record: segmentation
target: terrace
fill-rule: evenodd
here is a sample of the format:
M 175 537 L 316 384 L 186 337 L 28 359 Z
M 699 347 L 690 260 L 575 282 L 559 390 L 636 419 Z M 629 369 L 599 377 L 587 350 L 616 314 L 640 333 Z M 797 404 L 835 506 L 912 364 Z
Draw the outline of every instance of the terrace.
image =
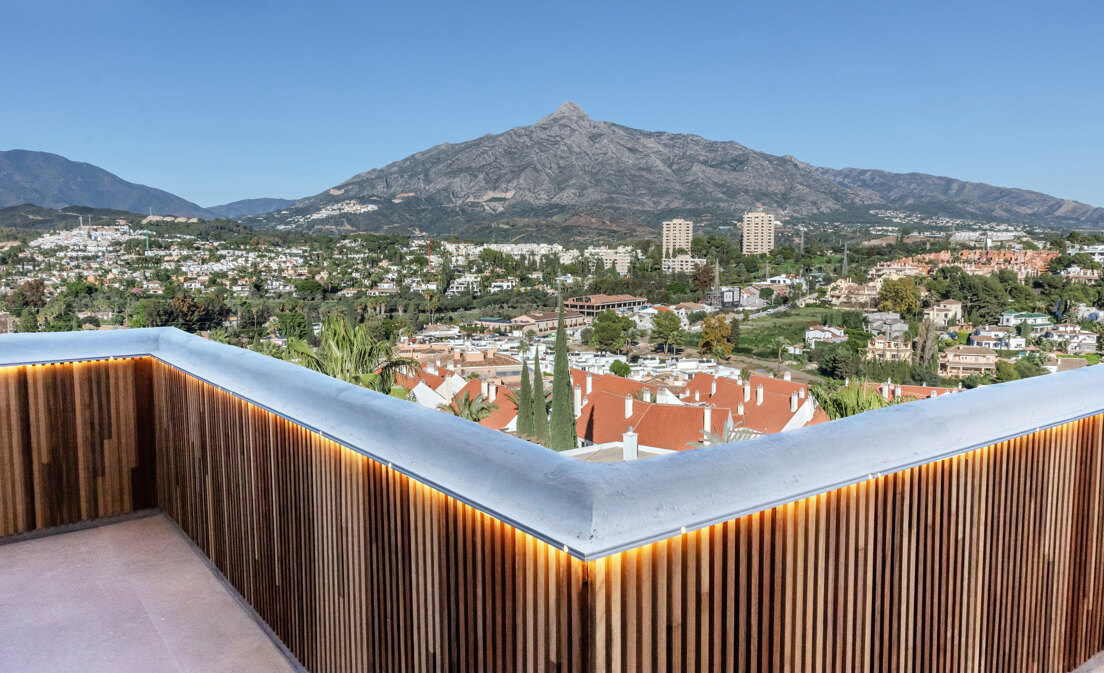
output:
M 506 435 L 259 355 L 168 329 L 0 337 L 0 535 L 15 535 L 156 508 L 175 523 L 308 671 L 533 670 L 1072 671 L 1104 647 L 1104 481 L 1104 370 L 1094 367 L 909 404 L 742 443 L 613 464 L 576 461 Z M 74 610 L 70 595 L 52 595 L 58 615 Z

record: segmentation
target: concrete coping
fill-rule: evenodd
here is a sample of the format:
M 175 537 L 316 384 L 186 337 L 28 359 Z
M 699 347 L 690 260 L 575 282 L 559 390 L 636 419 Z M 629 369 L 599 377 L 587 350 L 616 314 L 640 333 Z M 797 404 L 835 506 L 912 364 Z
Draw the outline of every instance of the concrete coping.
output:
M 622 463 L 584 463 L 506 434 L 434 410 L 348 384 L 290 363 L 168 328 L 0 336 L 0 366 L 10 366 L 149 356 L 320 434 L 586 561 L 840 488 L 1104 412 L 1104 368 L 1091 367 L 977 389 L 965 394 L 940 396 L 726 446 L 710 447 Z

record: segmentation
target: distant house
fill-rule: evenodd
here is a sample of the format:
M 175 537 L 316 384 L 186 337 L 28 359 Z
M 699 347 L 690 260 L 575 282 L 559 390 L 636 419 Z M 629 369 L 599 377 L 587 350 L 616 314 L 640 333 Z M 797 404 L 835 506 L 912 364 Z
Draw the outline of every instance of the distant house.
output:
M 977 328 L 968 338 L 968 345 L 980 346 L 1002 350 L 1014 350 L 1026 348 L 1026 339 L 1018 335 L 1012 327 L 997 325 L 987 325 Z
M 864 315 L 868 329 L 871 333 L 883 335 L 895 340 L 900 341 L 908 330 L 908 323 L 901 319 L 900 314 L 896 312 L 875 312 Z
M 806 330 L 804 339 L 810 348 L 815 348 L 818 343 L 841 343 L 847 341 L 847 336 L 843 327 L 833 327 L 821 325 L 815 325 L 810 327 Z
M 1051 326 L 1044 332 L 1043 337 L 1049 340 L 1061 342 L 1069 354 L 1093 353 L 1097 351 L 1098 338 L 1095 333 L 1080 329 L 1079 325 L 1067 323 Z
M 941 327 L 945 327 L 962 322 L 963 318 L 961 302 L 952 299 L 948 299 L 924 310 L 924 317 L 929 320 L 936 326 Z
M 913 348 L 913 341 L 903 341 L 884 335 L 878 335 L 873 339 L 867 341 L 866 358 L 870 360 L 893 362 L 907 362 L 911 360 Z
M 525 333 L 532 331 L 541 336 L 555 332 L 558 324 L 558 314 L 554 311 L 547 311 L 535 310 L 514 318 L 511 322 L 513 329 Z M 575 329 L 590 324 L 591 319 L 576 311 L 565 309 L 564 314 L 565 329 Z
M 1028 312 L 1019 312 L 1010 310 L 1002 313 L 1000 317 L 1000 325 L 1014 327 L 1024 323 L 1032 326 L 1032 333 L 1042 333 L 1053 324 L 1048 314 Z
M 986 347 L 959 345 L 947 349 L 939 355 L 939 371 L 941 375 L 951 377 L 962 377 L 974 374 L 986 375 L 995 372 L 996 363 L 998 355 L 995 350 Z

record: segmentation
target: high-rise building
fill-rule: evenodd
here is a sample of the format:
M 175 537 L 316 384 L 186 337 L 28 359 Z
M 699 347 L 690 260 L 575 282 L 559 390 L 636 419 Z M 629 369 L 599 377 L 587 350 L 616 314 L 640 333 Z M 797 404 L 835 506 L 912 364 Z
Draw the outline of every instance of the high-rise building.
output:
M 680 219 L 676 219 L 663 222 L 662 245 L 663 249 L 662 254 L 663 258 L 675 257 L 677 250 L 681 249 L 690 253 L 693 236 L 693 222 Z
M 775 221 L 773 215 L 761 211 L 757 212 L 745 213 L 743 221 L 743 229 L 742 250 L 743 254 L 757 254 L 768 253 L 774 248 L 775 230 Z

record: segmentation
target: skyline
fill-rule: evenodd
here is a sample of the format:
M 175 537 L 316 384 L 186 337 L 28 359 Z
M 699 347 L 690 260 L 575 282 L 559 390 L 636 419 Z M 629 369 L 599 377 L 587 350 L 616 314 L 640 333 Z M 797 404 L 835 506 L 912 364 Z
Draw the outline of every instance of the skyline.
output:
M 355 175 L 444 142 L 458 142 L 536 122 L 567 100 L 578 102 L 592 118 L 649 130 L 692 133 L 823 166 L 930 173 L 1104 205 L 1104 132 L 1096 118 L 1104 90 L 1096 85 L 1104 59 L 1091 34 L 1104 12 L 1086 2 L 1066 3 L 1058 13 L 1035 1 L 956 9 L 947 2 L 906 9 L 855 5 L 828 11 L 801 2 L 785 8 L 711 6 L 673 16 L 656 5 L 589 9 L 574 4 L 550 10 L 486 4 L 484 13 L 425 2 L 414 11 L 328 4 L 306 16 L 287 3 L 275 3 L 261 15 L 203 2 L 179 9 L 116 1 L 93 9 L 68 2 L 16 3 L 0 10 L 12 36 L 0 48 L 4 62 L 20 66 L 0 81 L 0 96 L 21 103 L 0 108 L 0 148 L 46 151 L 99 166 L 131 182 L 161 188 L 204 206 L 257 197 L 299 198 L 316 194 Z

